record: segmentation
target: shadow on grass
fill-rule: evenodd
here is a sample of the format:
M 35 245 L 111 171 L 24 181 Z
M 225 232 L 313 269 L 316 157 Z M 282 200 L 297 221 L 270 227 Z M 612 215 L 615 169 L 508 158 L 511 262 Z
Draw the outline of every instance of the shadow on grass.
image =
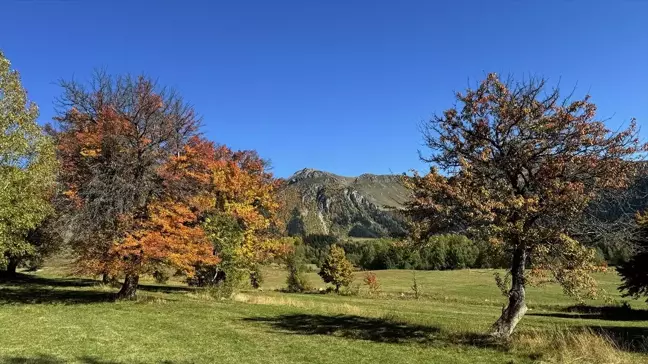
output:
M 83 304 L 98 303 L 114 301 L 117 288 L 113 291 L 97 290 L 92 288 L 101 284 L 97 280 L 77 278 L 50 278 L 27 274 L 17 274 L 15 277 L 0 279 L 0 304 L 35 304 L 48 303 L 71 304 Z M 168 293 L 174 293 L 190 291 L 193 289 L 187 287 L 146 285 L 139 285 L 139 290 L 144 291 Z
M 138 289 L 143 291 L 163 293 L 171 294 L 175 293 L 179 293 L 192 292 L 196 289 L 192 287 L 178 286 L 155 285 L 143 284 L 139 284 Z
M 64 364 L 70 361 L 62 359 L 49 355 L 37 355 L 39 356 L 29 357 L 22 356 L 16 357 L 0 357 L 0 363 L 7 364 Z M 75 362 L 83 364 L 118 364 L 123 362 L 110 361 L 88 356 L 75 358 Z M 177 362 L 169 361 L 165 361 L 155 362 L 162 364 L 174 364 Z M 128 362 L 132 364 L 143 364 L 146 362 Z
M 629 327 L 611 326 L 613 327 L 590 326 L 589 328 L 595 332 L 599 333 L 599 334 L 610 338 L 616 345 L 619 349 L 627 351 L 642 353 L 648 353 L 648 327 Z
M 536 316 L 544 316 L 561 318 L 580 319 L 591 319 L 615 321 L 648 321 L 648 310 L 637 310 L 625 305 L 619 306 L 602 306 L 574 305 L 561 310 L 564 312 L 547 312 L 529 313 L 529 315 Z
M 81 290 L 54 289 L 36 286 L 20 287 L 0 288 L 0 304 L 36 304 L 47 303 L 70 304 L 84 304 L 114 301 L 114 293 L 97 291 Z
M 22 285 L 26 284 L 31 285 L 45 286 L 67 288 L 74 288 L 90 287 L 98 284 L 98 280 L 79 278 L 49 278 L 30 274 L 16 273 L 15 275 L 8 277 L 4 276 L 0 276 L 0 284 L 7 285 Z
M 0 357 L 1 363 L 12 364 L 61 364 L 69 362 L 67 361 L 53 356 L 47 355 L 40 355 L 33 357 Z M 117 364 L 117 362 L 110 361 L 106 361 L 92 357 L 83 357 L 75 359 L 77 362 L 85 364 Z
M 435 327 L 405 324 L 383 319 L 346 315 L 327 316 L 323 315 L 293 314 L 267 318 L 247 318 L 243 320 L 269 324 L 274 328 L 281 331 L 304 335 L 329 335 L 353 339 L 368 340 L 379 342 L 399 343 L 412 342 L 424 343 L 432 341 L 434 337 L 440 330 Z
M 438 344 L 467 345 L 481 347 L 502 348 L 487 335 L 471 333 L 463 334 L 442 334 L 440 328 L 399 322 L 391 319 L 373 318 L 350 315 L 336 315 L 332 316 L 303 314 L 292 314 L 267 318 L 263 317 L 243 319 L 246 321 L 266 324 L 281 332 L 303 335 L 327 335 L 356 340 L 367 340 L 377 342 L 403 344 L 409 343 L 426 344 Z
M 529 316 L 540 316 L 573 319 L 586 319 L 624 322 L 639 321 L 648 321 L 648 310 L 638 310 L 626 305 L 616 306 L 600 306 L 576 305 L 561 310 L 564 312 L 530 313 Z M 621 350 L 644 353 L 648 353 L 648 325 L 643 327 L 621 326 L 589 326 L 588 328 L 599 334 L 610 338 Z

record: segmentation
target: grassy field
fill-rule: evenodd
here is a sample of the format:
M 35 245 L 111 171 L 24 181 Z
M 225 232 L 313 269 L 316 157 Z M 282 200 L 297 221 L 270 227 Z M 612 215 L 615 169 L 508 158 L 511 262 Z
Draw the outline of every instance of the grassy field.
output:
M 362 289 L 359 296 L 340 296 L 329 294 L 288 294 L 275 291 L 284 286 L 285 272 L 269 268 L 262 291 L 243 290 L 228 300 L 217 299 L 204 291 L 195 291 L 179 284 L 157 285 L 146 281 L 136 302 L 110 302 L 115 288 L 103 286 L 92 280 L 62 277 L 58 271 L 45 269 L 41 272 L 0 284 L 0 362 L 7 363 L 218 363 L 473 363 L 598 362 L 604 359 L 609 362 L 648 363 L 644 336 L 648 336 L 648 306 L 642 301 L 629 301 L 633 310 L 616 307 L 596 308 L 607 304 L 603 300 L 587 302 L 587 308 L 567 309 L 577 303 L 563 295 L 559 287 L 551 286 L 529 289 L 528 296 L 530 310 L 520 325 L 515 339 L 509 344 L 493 343 L 483 334 L 499 315 L 504 299 L 495 285 L 492 270 L 474 270 L 431 272 L 416 272 L 418 284 L 422 287 L 423 298 L 416 300 L 411 297 L 412 271 L 377 271 L 384 293 L 380 298 L 366 297 Z M 608 335 L 619 350 L 593 356 L 591 352 L 604 350 L 607 343 L 573 341 L 571 350 L 582 350 L 567 357 L 556 351 L 567 328 L 585 328 Z M 616 290 L 618 278 L 614 272 L 596 276 L 601 285 L 609 294 L 608 301 L 623 302 Z M 309 273 L 314 286 L 323 286 L 315 273 Z M 362 273 L 357 273 L 356 282 L 361 282 Z

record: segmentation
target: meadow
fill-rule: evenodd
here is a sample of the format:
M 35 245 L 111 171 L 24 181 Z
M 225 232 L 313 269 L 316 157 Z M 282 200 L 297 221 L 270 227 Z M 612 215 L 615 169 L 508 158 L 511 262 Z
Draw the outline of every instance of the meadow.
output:
M 137 302 L 112 302 L 116 289 L 94 280 L 70 277 L 57 268 L 46 268 L 36 273 L 22 274 L 18 279 L 0 283 L 0 363 L 80 363 L 97 364 L 120 363 L 477 363 L 605 362 L 616 363 L 648 363 L 645 338 L 648 334 L 648 305 L 642 301 L 622 299 L 617 292 L 618 276 L 613 272 L 597 274 L 597 278 L 608 298 L 584 302 L 584 306 L 563 295 L 560 287 L 551 285 L 528 289 L 529 310 L 510 343 L 494 343 L 484 334 L 499 315 L 504 299 L 494 283 L 493 270 L 421 271 L 415 273 L 421 296 L 415 300 L 411 288 L 414 272 L 403 270 L 376 271 L 383 290 L 379 297 L 369 297 L 362 286 L 356 296 L 328 294 L 289 294 L 278 291 L 284 286 L 285 272 L 277 268 L 267 268 L 261 290 L 241 289 L 229 299 L 218 298 L 211 291 L 190 289 L 179 282 L 162 285 L 147 281 L 141 286 Z M 325 288 L 316 273 L 308 273 L 312 286 Z M 354 284 L 362 283 L 362 272 L 357 272 Z M 632 308 L 621 306 L 626 301 Z

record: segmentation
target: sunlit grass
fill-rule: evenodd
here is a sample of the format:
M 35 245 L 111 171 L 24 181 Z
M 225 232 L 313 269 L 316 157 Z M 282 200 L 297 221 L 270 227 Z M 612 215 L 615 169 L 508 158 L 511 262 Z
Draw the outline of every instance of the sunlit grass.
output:
M 413 271 L 377 271 L 384 294 L 378 299 L 361 296 L 342 296 L 327 294 L 288 294 L 273 290 L 284 286 L 285 273 L 277 269 L 267 269 L 262 291 L 244 290 L 225 300 L 204 291 L 190 289 L 177 281 L 168 286 L 155 285 L 147 279 L 136 302 L 110 302 L 111 295 L 118 289 L 91 281 L 60 277 L 61 271 L 45 270 L 26 281 L 0 284 L 0 362 L 19 363 L 245 363 L 472 363 L 593 362 L 628 363 L 648 361 L 637 341 L 648 333 L 647 311 L 632 311 L 632 317 L 619 315 L 614 311 L 607 315 L 565 312 L 566 307 L 576 305 L 575 301 L 563 295 L 560 287 L 550 286 L 529 289 L 529 312 L 520 325 L 517 336 L 509 343 L 493 343 L 484 334 L 499 315 L 504 299 L 495 285 L 492 270 L 473 270 L 438 272 L 416 272 L 417 280 L 423 291 L 423 299 L 416 300 L 411 297 L 410 290 Z M 596 276 L 613 301 L 623 301 L 616 291 L 618 277 L 613 272 Z M 313 285 L 324 287 L 316 273 L 308 273 Z M 644 301 L 629 301 L 633 308 L 646 309 Z M 592 306 L 604 305 L 603 299 L 586 303 Z M 601 332 L 620 335 L 616 338 L 601 336 Z M 360 283 L 362 273 L 357 273 L 356 282 Z

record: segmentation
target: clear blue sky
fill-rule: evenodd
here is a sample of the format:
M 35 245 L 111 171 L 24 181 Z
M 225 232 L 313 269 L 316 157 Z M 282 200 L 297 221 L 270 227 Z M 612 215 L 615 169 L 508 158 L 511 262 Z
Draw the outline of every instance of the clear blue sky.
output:
M 191 1 L 3 0 L 0 6 L 0 47 L 20 72 L 32 99 L 40 105 L 42 123 L 51 119 L 53 113 L 52 100 L 60 93 L 54 82 L 61 78 L 86 79 L 94 68 L 105 67 L 112 73 L 146 73 L 179 90 L 204 118 L 205 134 L 211 139 L 238 149 L 257 149 L 263 157 L 271 159 L 276 175 L 285 177 L 306 166 L 345 175 L 400 172 L 423 167 L 416 156 L 421 142 L 417 124 L 453 104 L 453 90 L 461 90 L 490 72 L 544 75 L 568 88 L 578 84 L 577 94 L 591 93 L 602 117 L 612 117 L 612 126 L 626 124 L 633 115 L 645 126 L 642 134 L 648 136 L 648 0 L 532 1 L 286 1 Z

